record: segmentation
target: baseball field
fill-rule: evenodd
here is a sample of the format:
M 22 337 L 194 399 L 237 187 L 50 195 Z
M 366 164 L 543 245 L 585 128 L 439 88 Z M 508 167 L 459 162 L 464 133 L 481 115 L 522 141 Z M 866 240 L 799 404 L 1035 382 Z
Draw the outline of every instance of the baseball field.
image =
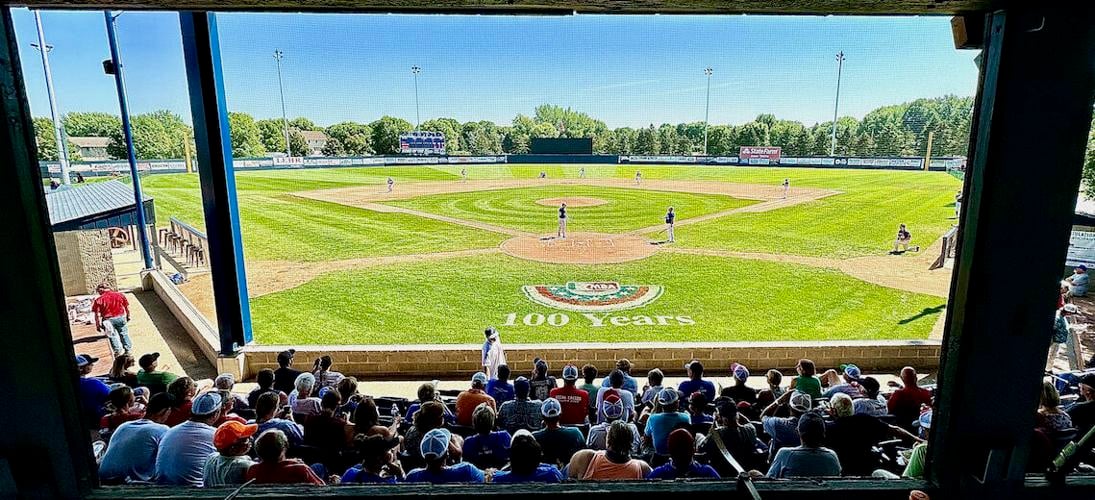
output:
M 953 200 L 960 183 L 946 173 L 864 170 L 632 165 L 512 165 L 418 166 L 252 171 L 236 174 L 255 338 L 259 344 L 418 344 L 482 342 L 482 327 L 495 325 L 508 343 L 687 341 L 741 341 L 925 339 L 931 336 L 946 303 L 949 269 L 927 270 L 938 255 L 941 235 L 954 225 Z M 154 198 L 161 226 L 172 216 L 203 227 L 197 174 L 164 174 L 144 177 L 145 191 Z M 211 288 L 206 274 L 180 286 L 198 307 L 212 319 Z M 922 251 L 888 255 L 899 223 L 906 223 Z M 558 206 L 568 203 L 568 238 L 556 238 Z M 666 242 L 665 211 L 671 205 L 676 210 L 675 243 Z

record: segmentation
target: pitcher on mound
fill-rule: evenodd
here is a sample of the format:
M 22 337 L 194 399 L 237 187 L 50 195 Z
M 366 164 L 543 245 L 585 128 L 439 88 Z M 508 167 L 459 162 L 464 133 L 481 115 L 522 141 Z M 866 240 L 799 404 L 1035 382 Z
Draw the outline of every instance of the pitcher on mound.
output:
M 566 204 L 565 202 L 560 205 L 558 210 L 559 214 L 558 219 L 558 226 L 557 237 L 561 239 L 566 239 L 567 217 L 566 208 Z

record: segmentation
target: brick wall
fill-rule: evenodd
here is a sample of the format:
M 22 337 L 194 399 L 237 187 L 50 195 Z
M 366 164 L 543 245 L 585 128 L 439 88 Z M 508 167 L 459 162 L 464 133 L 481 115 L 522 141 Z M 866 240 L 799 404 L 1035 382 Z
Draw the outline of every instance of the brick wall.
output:
M 66 295 L 81 295 L 94 293 L 97 285 L 104 282 L 116 287 L 115 271 L 107 231 L 102 229 L 58 232 L 54 234 L 55 245 L 62 277 L 63 290 Z

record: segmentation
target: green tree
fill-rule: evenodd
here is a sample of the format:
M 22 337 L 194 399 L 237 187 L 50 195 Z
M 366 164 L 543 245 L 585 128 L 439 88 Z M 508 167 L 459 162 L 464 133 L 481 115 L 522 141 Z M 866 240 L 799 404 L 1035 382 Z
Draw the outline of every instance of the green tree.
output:
M 743 146 L 766 146 L 770 144 L 768 127 L 762 122 L 753 121 L 745 124 L 740 127 L 737 132 L 737 142 Z
M 348 121 L 332 125 L 325 130 L 328 140 L 323 149 L 323 154 L 327 156 L 360 156 L 372 154 L 371 140 L 372 132 L 369 125 Z
M 121 128 L 121 122 L 119 117 L 111 114 L 99 112 L 71 112 L 66 114 L 61 118 L 66 135 L 81 137 L 85 136 L 98 137 L 108 137 L 115 131 Z
M 279 119 L 264 119 L 256 121 L 256 125 L 259 129 L 261 141 L 266 153 L 275 153 L 279 152 L 284 153 L 286 149 L 285 143 L 284 126 L 283 121 Z
M 134 115 L 131 121 L 132 125 L 135 153 L 138 159 L 174 159 L 183 158 L 186 147 L 185 143 L 189 142 L 193 152 L 193 130 L 183 122 L 181 117 L 167 110 L 160 110 L 151 113 Z M 125 142 L 120 128 L 110 135 L 111 141 L 107 148 L 108 154 L 116 158 L 126 158 Z
M 265 152 L 259 128 L 256 124 L 254 119 L 249 114 L 243 113 L 230 112 L 228 115 L 231 140 L 232 144 L 232 154 L 234 158 L 246 158 L 263 156 Z
M 56 139 L 53 130 L 53 121 L 49 118 L 41 117 L 33 118 L 33 123 L 35 131 L 37 155 L 38 161 L 57 161 L 59 156 Z
M 419 129 L 425 131 L 439 132 L 444 135 L 446 143 L 446 151 L 453 152 L 461 151 L 460 133 L 461 127 L 460 123 L 454 119 L 450 118 L 439 118 L 432 119 L 422 123 Z
M 300 157 L 307 156 L 311 153 L 311 149 L 308 144 L 306 139 L 299 130 L 291 129 L 290 132 L 290 148 L 293 157 Z
M 662 154 L 680 154 L 683 152 L 676 150 L 679 145 L 677 133 L 675 125 L 663 124 L 657 128 L 658 144 L 658 152 Z
M 314 122 L 307 118 L 303 117 L 298 117 L 293 119 L 289 120 L 289 124 L 291 128 L 295 128 L 302 131 L 319 131 L 323 129 L 314 123 Z
M 772 123 L 769 128 L 769 136 L 770 144 L 774 146 L 778 146 L 782 148 L 782 154 L 788 156 L 794 156 L 802 154 L 803 145 L 800 140 L 805 129 L 803 125 L 797 121 L 777 120 Z
M 1091 198 L 1095 198 L 1095 118 L 1094 116 L 1089 131 L 1089 138 L 1083 167 L 1081 188 L 1086 197 Z
M 399 153 L 399 138 L 400 134 L 412 131 L 414 127 L 407 121 L 402 119 L 389 116 L 384 116 L 379 119 L 369 124 L 372 134 L 372 139 L 371 143 L 374 151 L 379 155 L 390 155 Z
M 468 122 L 462 125 L 462 136 L 461 140 L 465 145 L 466 150 L 473 154 L 496 154 L 502 152 L 502 138 L 498 128 L 493 122 L 483 120 L 478 122 Z
M 658 132 L 651 123 L 650 126 L 640 129 L 635 140 L 633 150 L 633 154 L 644 155 L 652 155 L 657 154 L 660 150 L 658 139 Z
M 721 156 L 734 155 L 738 154 L 736 143 L 735 132 L 732 127 L 724 125 L 713 125 L 708 128 L 708 155 Z

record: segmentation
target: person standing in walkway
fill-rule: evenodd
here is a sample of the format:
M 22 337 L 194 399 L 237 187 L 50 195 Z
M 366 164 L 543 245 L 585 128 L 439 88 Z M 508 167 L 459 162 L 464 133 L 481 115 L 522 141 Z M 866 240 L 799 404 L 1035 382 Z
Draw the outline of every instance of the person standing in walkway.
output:
M 484 371 L 490 380 L 498 379 L 498 367 L 506 364 L 506 357 L 497 330 L 493 327 L 489 327 L 484 330 L 486 339 L 482 349 L 482 364 Z
M 128 332 L 128 323 L 131 318 L 128 301 L 124 294 L 114 290 L 108 285 L 104 283 L 97 287 L 98 297 L 93 301 L 92 310 L 95 316 L 95 323 L 97 331 L 105 331 L 114 355 L 130 354 L 132 350 L 132 345 Z
M 560 205 L 558 210 L 559 214 L 558 219 L 558 228 L 557 237 L 561 239 L 565 239 L 566 237 L 567 218 L 566 203 L 565 202 Z

